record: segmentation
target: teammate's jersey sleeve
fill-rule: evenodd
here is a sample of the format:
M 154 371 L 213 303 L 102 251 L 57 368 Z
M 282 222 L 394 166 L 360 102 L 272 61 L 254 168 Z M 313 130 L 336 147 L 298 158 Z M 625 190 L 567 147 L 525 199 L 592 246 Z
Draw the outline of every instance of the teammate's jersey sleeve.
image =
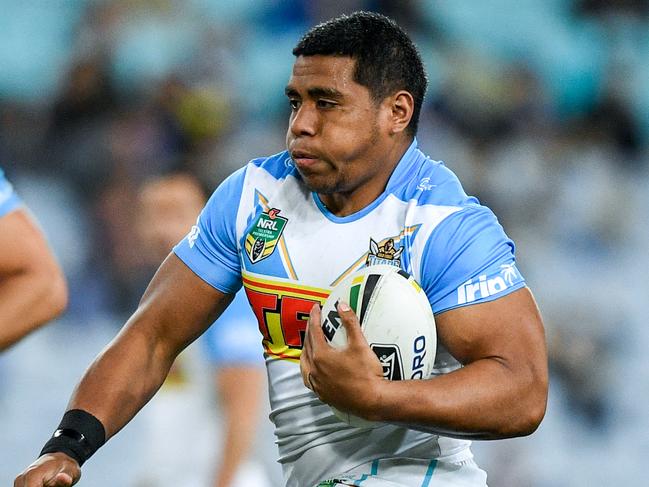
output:
M 249 304 L 244 291 L 240 290 L 235 296 L 234 300 L 210 328 L 200 338 L 203 350 L 208 361 L 213 365 L 219 367 L 248 366 L 262 366 L 263 362 L 261 339 L 256 318 Z
M 433 231 L 426 244 L 421 265 L 422 287 L 426 292 L 435 313 L 462 306 L 493 300 L 524 286 L 524 280 L 515 265 L 514 244 L 507 236 L 493 213 L 485 207 L 472 205 L 448 217 Z
M 22 203 L 20 199 L 13 189 L 13 187 L 9 181 L 4 177 L 4 172 L 0 168 L 0 217 L 18 208 Z
M 225 293 L 235 293 L 241 286 L 241 272 L 236 233 L 236 221 L 245 175 L 245 167 L 231 175 L 216 189 L 208 201 L 188 235 L 178 244 L 174 247 L 173 251 L 186 265 L 202 279 L 215 288 Z

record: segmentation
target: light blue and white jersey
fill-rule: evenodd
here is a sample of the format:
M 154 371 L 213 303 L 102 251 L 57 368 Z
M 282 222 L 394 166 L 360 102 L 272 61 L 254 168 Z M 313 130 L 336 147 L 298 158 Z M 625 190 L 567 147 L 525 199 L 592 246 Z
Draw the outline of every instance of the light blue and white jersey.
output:
M 202 279 L 223 292 L 234 293 L 243 285 L 258 322 L 268 370 L 272 420 L 275 424 L 278 446 L 288 486 L 308 486 L 379 458 L 407 458 L 459 463 L 471 458 L 470 442 L 433 435 L 391 425 L 381 425 L 372 429 L 359 429 L 343 423 L 303 384 L 298 363 L 309 311 L 315 302 L 323 303 L 333 287 L 352 272 L 364 266 L 381 263 L 397 266 L 412 274 L 426 292 L 435 314 L 459 307 L 497 299 L 525 285 L 515 265 L 514 246 L 492 212 L 465 193 L 455 175 L 440 162 L 431 160 L 418 149 L 415 140 L 395 168 L 382 195 L 364 209 L 347 217 L 334 216 L 303 183 L 287 152 L 254 160 L 224 181 L 214 192 L 189 235 L 174 248 L 176 254 Z M 439 346 L 434 373 L 442 375 L 461 366 L 445 349 Z
M 2 169 L 0 169 L 0 217 L 1 217 L 21 206 L 22 202 L 14 190 L 12 185 L 6 178 Z

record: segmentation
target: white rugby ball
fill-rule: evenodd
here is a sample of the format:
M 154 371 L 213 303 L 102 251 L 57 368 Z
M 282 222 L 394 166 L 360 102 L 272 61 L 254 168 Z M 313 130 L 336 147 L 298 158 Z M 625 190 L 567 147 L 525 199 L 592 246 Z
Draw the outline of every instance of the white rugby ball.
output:
M 337 303 L 342 300 L 348 303 L 358 316 L 364 336 L 382 364 L 384 379 L 392 380 L 426 379 L 430 377 L 434 365 L 437 342 L 434 316 L 426 295 L 414 278 L 404 271 L 394 266 L 386 265 L 374 265 L 360 269 L 343 280 L 334 288 L 324 304 L 321 313 L 322 329 L 329 343 L 336 348 L 346 347 L 347 335 L 337 310 Z M 333 413 L 343 421 L 356 427 L 373 427 L 375 423 L 338 410 L 332 406 Z

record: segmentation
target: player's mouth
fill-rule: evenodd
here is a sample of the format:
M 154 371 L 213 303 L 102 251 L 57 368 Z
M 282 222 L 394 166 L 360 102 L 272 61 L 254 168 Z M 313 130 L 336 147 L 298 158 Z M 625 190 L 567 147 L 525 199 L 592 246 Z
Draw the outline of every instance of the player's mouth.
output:
M 300 150 L 291 151 L 291 156 L 296 165 L 298 169 L 309 168 L 320 160 L 315 154 L 305 151 Z

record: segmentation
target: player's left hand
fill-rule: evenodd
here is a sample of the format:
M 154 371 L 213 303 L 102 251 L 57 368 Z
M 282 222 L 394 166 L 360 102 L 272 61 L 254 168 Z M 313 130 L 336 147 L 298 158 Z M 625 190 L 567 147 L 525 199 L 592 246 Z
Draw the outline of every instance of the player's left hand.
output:
M 305 341 L 300 360 L 301 372 L 305 386 L 312 390 L 322 401 L 342 411 L 369 419 L 375 409 L 374 405 L 379 398 L 380 388 L 384 383 L 382 366 L 375 354 L 370 348 L 362 332 L 358 318 L 348 304 L 341 302 L 338 306 L 338 311 L 347 333 L 348 343 L 344 348 L 336 349 L 328 343 L 321 327 L 321 310 L 317 303 L 311 310 L 306 332 Z

